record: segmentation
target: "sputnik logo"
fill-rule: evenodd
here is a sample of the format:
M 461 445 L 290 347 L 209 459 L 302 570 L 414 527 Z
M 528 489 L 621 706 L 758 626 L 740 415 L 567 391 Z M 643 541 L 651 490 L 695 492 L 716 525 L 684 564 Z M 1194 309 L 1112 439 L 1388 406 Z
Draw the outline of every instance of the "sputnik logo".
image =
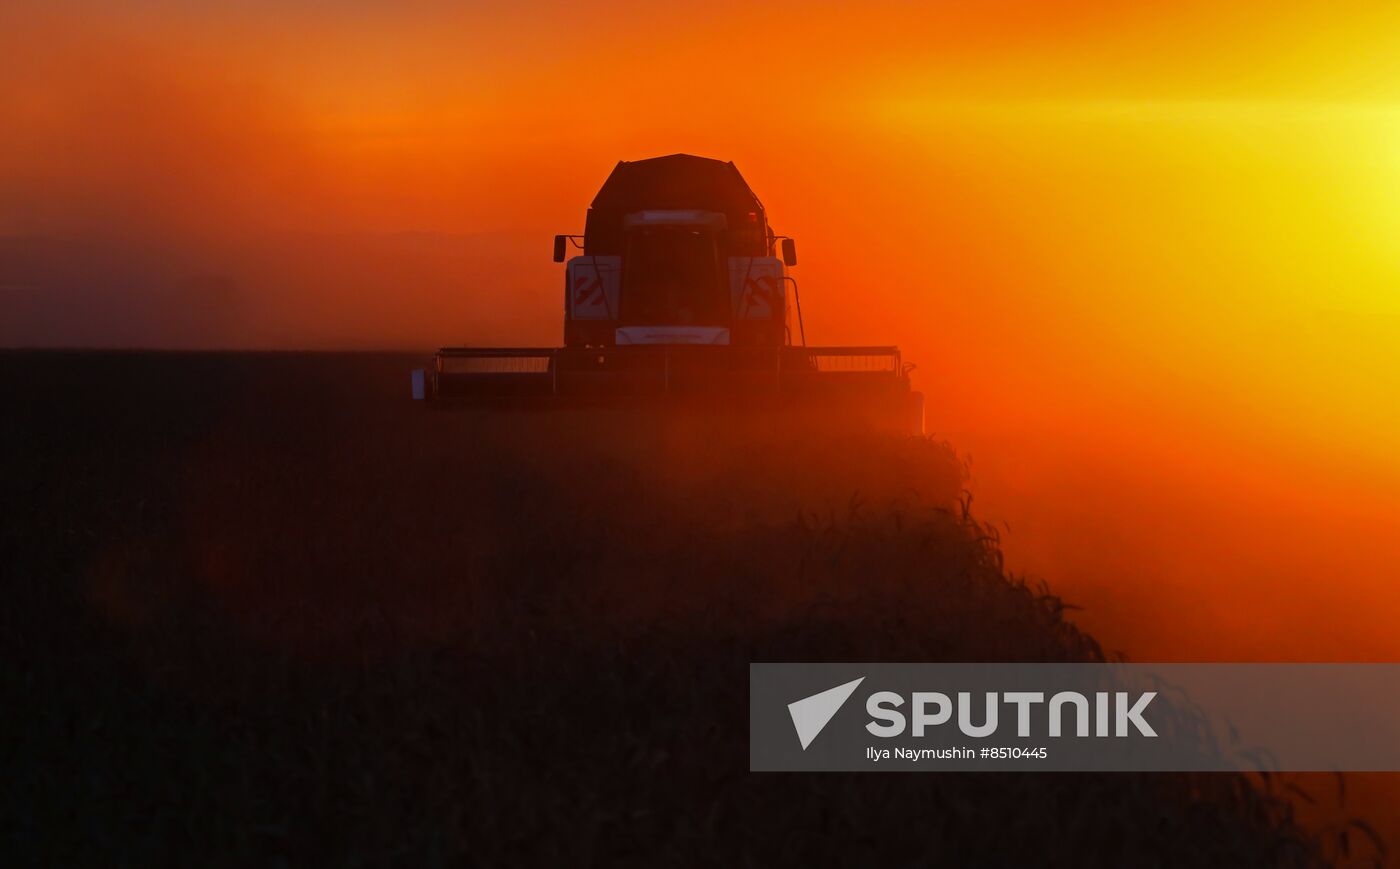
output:
M 854 692 L 865 677 L 861 677 L 854 680 L 788 704 L 788 709 L 804 752 Z

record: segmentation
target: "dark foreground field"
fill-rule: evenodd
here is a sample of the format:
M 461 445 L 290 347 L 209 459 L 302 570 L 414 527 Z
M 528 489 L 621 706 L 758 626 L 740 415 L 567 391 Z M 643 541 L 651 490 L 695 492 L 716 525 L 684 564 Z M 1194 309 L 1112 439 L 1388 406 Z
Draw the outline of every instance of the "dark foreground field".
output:
M 386 356 L 0 354 L 4 607 L 0 612 L 5 708 L 3 803 L 8 865 L 821 865 L 1322 866 L 1325 850 L 1293 826 L 1289 806 L 1236 776 L 985 774 L 780 775 L 747 773 L 747 663 L 766 660 L 1099 661 L 1099 646 L 1066 622 L 1060 600 L 1006 576 L 995 540 L 961 503 L 962 468 L 948 449 L 931 441 L 722 428 L 684 419 L 427 414 L 406 401 L 408 360 Z

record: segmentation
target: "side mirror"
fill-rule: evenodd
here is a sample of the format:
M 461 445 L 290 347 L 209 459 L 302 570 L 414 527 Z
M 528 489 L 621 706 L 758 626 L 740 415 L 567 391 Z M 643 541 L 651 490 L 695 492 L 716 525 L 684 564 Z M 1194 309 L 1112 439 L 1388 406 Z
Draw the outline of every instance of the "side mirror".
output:
M 791 238 L 786 238 L 782 240 L 782 259 L 785 266 L 791 267 L 797 265 L 797 257 L 795 245 L 795 240 Z
M 557 235 L 554 237 L 553 256 L 553 261 L 557 263 L 561 263 L 565 261 L 567 252 L 568 237 L 564 235 Z

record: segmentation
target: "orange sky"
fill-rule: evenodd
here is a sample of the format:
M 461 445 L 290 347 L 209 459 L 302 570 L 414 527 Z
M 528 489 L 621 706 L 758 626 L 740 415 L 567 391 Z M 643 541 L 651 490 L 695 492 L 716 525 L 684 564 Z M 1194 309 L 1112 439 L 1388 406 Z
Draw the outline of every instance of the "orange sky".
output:
M 1400 530 L 1400 8 L 1392 4 L 1144 3 L 817 3 L 711 4 L 358 2 L 16 2 L 0 8 L 0 306 L 0 344 L 85 346 L 424 347 L 459 341 L 550 344 L 559 340 L 558 267 L 548 261 L 550 235 L 581 229 L 584 207 L 615 161 L 683 151 L 735 160 L 766 203 L 777 230 L 798 237 L 807 334 L 817 343 L 899 343 L 918 364 L 932 428 L 969 453 L 982 509 L 1009 522 L 1012 559 L 1088 606 L 1085 622 L 1137 657 L 1394 658 Z

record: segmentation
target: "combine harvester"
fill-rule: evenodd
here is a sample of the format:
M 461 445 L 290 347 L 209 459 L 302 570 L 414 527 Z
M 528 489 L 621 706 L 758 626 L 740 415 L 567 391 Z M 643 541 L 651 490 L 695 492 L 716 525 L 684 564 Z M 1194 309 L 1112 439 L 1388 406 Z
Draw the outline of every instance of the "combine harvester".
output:
M 894 346 L 807 347 L 796 283 L 785 271 L 797 262 L 794 240 L 771 232 L 764 208 L 733 163 L 682 154 L 618 163 L 590 205 L 583 236 L 556 235 L 553 260 L 564 263 L 571 245 L 582 253 L 567 260 L 564 287 L 564 347 L 551 348 L 443 347 L 436 353 L 431 368 L 413 371 L 413 397 L 438 406 L 453 403 L 482 406 L 629 405 L 690 405 L 772 411 L 786 418 L 853 423 L 915 434 L 923 432 L 923 395 L 911 390 L 908 366 Z M 795 313 L 798 343 L 793 342 L 792 320 Z

